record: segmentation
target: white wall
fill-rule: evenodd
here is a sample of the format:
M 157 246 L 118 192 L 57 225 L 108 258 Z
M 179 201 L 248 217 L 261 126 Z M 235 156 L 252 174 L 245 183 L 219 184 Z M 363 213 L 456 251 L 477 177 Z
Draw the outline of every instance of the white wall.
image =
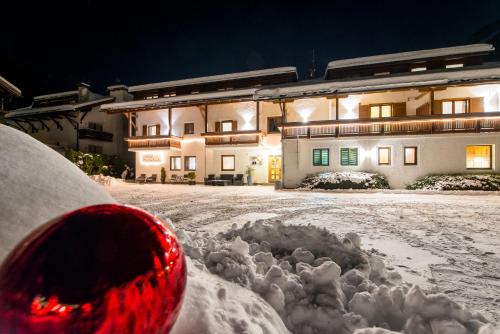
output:
M 179 136 L 179 137 L 184 136 L 184 123 L 194 123 L 194 135 L 198 135 L 201 133 L 205 132 L 205 123 L 203 114 L 199 107 L 185 107 L 181 108 L 172 108 L 172 135 Z M 192 135 L 186 135 L 189 136 L 194 136 Z
M 238 129 L 233 129 L 233 131 L 255 130 L 256 126 L 256 102 L 252 101 L 245 101 L 247 102 L 242 102 L 208 105 L 208 132 L 215 132 L 215 122 L 218 122 L 228 120 L 236 120 L 238 123 Z
M 296 187 L 306 175 L 326 171 L 369 171 L 383 173 L 388 179 L 392 188 L 403 188 L 417 178 L 432 173 L 453 173 L 472 172 L 466 169 L 465 149 L 467 145 L 485 144 L 494 145 L 493 169 L 489 172 L 499 172 L 500 152 L 498 148 L 500 141 L 500 133 L 482 133 L 480 134 L 467 134 L 459 135 L 455 134 L 443 135 L 396 137 L 372 137 L 311 140 L 285 140 L 284 145 L 284 159 L 285 164 L 284 179 L 285 187 Z M 340 151 L 341 147 L 358 147 L 359 159 L 359 166 L 340 166 Z M 330 165 L 325 167 L 312 165 L 312 148 L 330 148 Z M 418 164 L 414 166 L 403 165 L 403 146 L 418 146 Z M 379 146 L 390 146 L 392 156 L 391 165 L 385 166 L 378 165 L 378 150 Z
M 490 85 L 480 85 L 472 86 L 454 87 L 450 87 L 444 90 L 436 91 L 435 94 L 435 99 L 455 98 L 484 97 L 484 111 L 488 112 L 495 111 L 500 111 L 500 84 L 492 84 Z
M 161 110 L 150 111 L 142 112 L 138 112 L 136 120 L 137 129 L 136 136 L 144 136 L 148 134 L 142 134 L 143 130 L 143 125 L 151 125 L 160 124 L 160 135 L 168 135 L 169 130 L 168 121 L 168 109 L 163 109 Z
M 323 120 L 334 119 L 335 115 L 335 105 L 333 100 L 322 97 L 323 98 L 309 98 L 297 99 L 290 103 L 286 103 L 287 117 L 287 122 L 306 122 L 319 120 Z M 331 115 L 333 110 L 333 116 Z

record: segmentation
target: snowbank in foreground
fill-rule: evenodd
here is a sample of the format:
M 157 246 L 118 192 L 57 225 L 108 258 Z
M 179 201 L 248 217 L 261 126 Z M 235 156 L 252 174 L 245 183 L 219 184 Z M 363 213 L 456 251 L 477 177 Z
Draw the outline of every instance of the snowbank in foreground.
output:
M 438 333 L 476 334 L 493 333 L 493 329 L 486 326 L 487 320 L 479 314 L 456 303 L 443 294 L 426 294 L 417 286 L 410 287 L 402 282 L 399 273 L 386 269 L 380 257 L 362 252 L 359 235 L 348 233 L 342 241 L 334 234 L 314 226 L 285 226 L 281 222 L 267 223 L 258 220 L 255 224 L 248 223 L 238 230 L 234 225 L 231 230 L 216 237 L 208 234 L 188 233 L 182 230 L 177 231 L 186 253 L 197 267 L 192 274 L 193 286 L 198 287 L 187 294 L 195 295 L 197 302 L 191 302 L 187 296 L 186 316 L 182 310 L 179 321 L 184 333 L 229 333 L 246 331 L 250 333 L 283 333 L 283 324 L 293 333 L 333 333 L 344 334 L 351 333 L 364 334 L 402 332 L 411 334 Z M 282 323 L 278 324 L 273 314 L 264 309 L 269 304 L 281 318 Z M 236 298 L 228 303 L 220 303 L 220 293 L 226 298 L 231 294 Z M 199 326 L 186 319 L 198 319 L 197 314 L 201 314 Z M 235 327 L 235 320 L 240 319 L 243 327 Z M 260 295 L 264 300 L 253 297 L 252 292 Z M 248 327 L 249 320 L 255 327 Z M 215 279 L 212 274 L 221 277 Z M 225 292 L 219 292 L 222 286 Z M 237 291 L 234 282 L 239 286 Z
M 304 190 L 317 189 L 389 189 L 389 185 L 388 182 L 384 176 L 380 174 L 364 172 L 324 172 L 316 175 L 308 176 L 303 180 L 299 188 Z
M 429 190 L 444 191 L 465 190 L 496 191 L 500 190 L 500 174 L 472 174 L 450 175 L 443 174 L 445 175 L 431 175 L 420 178 L 411 184 L 407 186 L 407 189 L 412 190 Z

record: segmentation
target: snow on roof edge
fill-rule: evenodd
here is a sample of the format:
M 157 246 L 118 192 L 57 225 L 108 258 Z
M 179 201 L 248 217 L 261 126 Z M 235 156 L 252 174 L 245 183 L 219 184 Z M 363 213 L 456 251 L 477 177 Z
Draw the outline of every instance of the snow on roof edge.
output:
M 69 91 L 54 93 L 36 96 L 32 99 L 39 101 L 37 100 L 44 100 L 53 98 L 64 97 L 73 95 L 78 94 L 78 90 L 73 90 L 75 91 Z
M 350 67 L 399 61 L 414 60 L 447 56 L 460 55 L 474 53 L 490 52 L 495 50 L 494 45 L 483 43 L 478 44 L 473 44 L 450 47 L 411 51 L 378 55 L 369 56 L 344 59 L 331 61 L 328 63 L 327 70 Z
M 4 77 L 0 76 L 0 85 L 1 85 L 8 89 L 12 94 L 17 96 L 18 97 L 22 96 L 22 93 L 20 89 L 6 79 Z
M 249 71 L 232 73 L 200 77 L 155 83 L 131 86 L 129 86 L 129 92 L 135 92 L 170 87 L 184 86 L 194 84 L 217 82 L 230 80 L 259 77 L 268 75 L 289 73 L 294 72 L 297 76 L 297 71 L 296 67 L 279 67 L 277 68 L 265 69 L 261 70 Z

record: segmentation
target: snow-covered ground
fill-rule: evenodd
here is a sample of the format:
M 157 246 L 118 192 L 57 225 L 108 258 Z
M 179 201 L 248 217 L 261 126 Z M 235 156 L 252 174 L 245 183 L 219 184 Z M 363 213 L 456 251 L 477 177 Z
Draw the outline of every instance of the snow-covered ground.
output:
M 234 223 L 240 228 L 248 221 L 264 220 L 269 222 L 279 220 L 286 224 L 312 224 L 337 234 L 341 240 L 349 231 L 361 235 L 363 249 L 369 253 L 381 255 L 388 269 L 394 269 L 400 273 L 405 281 L 418 284 L 428 292 L 442 292 L 454 300 L 482 313 L 488 319 L 499 324 L 500 317 L 500 196 L 479 194 L 454 195 L 380 192 L 376 193 L 345 193 L 276 191 L 271 187 L 215 187 L 176 185 L 140 185 L 121 183 L 114 183 L 106 188 L 119 202 L 138 206 L 160 216 L 169 217 L 176 226 L 188 231 L 205 231 L 214 235 L 218 232 L 227 232 Z

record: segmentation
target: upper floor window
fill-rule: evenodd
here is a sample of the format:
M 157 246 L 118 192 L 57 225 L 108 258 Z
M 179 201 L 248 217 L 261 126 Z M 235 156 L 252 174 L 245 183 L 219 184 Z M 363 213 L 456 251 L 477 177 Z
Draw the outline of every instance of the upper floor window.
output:
M 340 153 L 340 160 L 341 166 L 357 166 L 358 164 L 358 148 L 341 148 Z
M 392 115 L 392 105 L 390 104 L 381 104 L 379 105 L 371 105 L 370 108 L 370 117 L 372 118 L 391 117 Z
M 466 147 L 466 169 L 492 169 L 492 145 L 471 145 Z
M 158 95 L 156 94 L 152 95 L 149 95 L 144 98 L 146 99 L 157 99 L 158 97 Z
M 91 129 L 98 131 L 103 131 L 103 125 L 101 123 L 89 122 L 88 123 L 88 128 Z
M 190 122 L 188 123 L 184 123 L 184 135 L 190 134 L 194 134 L 194 123 Z
M 325 148 L 323 149 L 313 149 L 313 165 L 316 166 L 328 166 L 329 164 L 329 149 Z
M 465 65 L 462 63 L 457 63 L 453 64 L 448 64 L 444 67 L 447 69 L 457 68 L 461 68 Z
M 233 121 L 222 121 L 221 124 L 221 128 L 222 132 L 229 132 L 234 131 L 233 128 Z
M 147 128 L 147 136 L 155 136 L 160 135 L 160 125 L 158 124 L 156 125 L 148 125 Z
M 268 117 L 267 122 L 267 132 L 270 133 L 274 133 L 279 132 L 279 126 L 280 128 L 282 121 L 282 117 L 280 116 L 276 116 L 278 117 Z
M 442 113 L 445 114 L 456 114 L 465 113 L 469 112 L 469 100 L 467 99 L 455 99 L 451 100 L 443 100 L 442 103 Z
M 384 71 L 386 72 L 378 72 L 374 73 L 374 76 L 381 76 L 390 75 L 390 72 L 388 71 Z
M 425 66 L 415 66 L 417 67 L 412 67 L 411 70 L 411 72 L 417 72 L 426 71 L 427 69 L 427 67 Z

